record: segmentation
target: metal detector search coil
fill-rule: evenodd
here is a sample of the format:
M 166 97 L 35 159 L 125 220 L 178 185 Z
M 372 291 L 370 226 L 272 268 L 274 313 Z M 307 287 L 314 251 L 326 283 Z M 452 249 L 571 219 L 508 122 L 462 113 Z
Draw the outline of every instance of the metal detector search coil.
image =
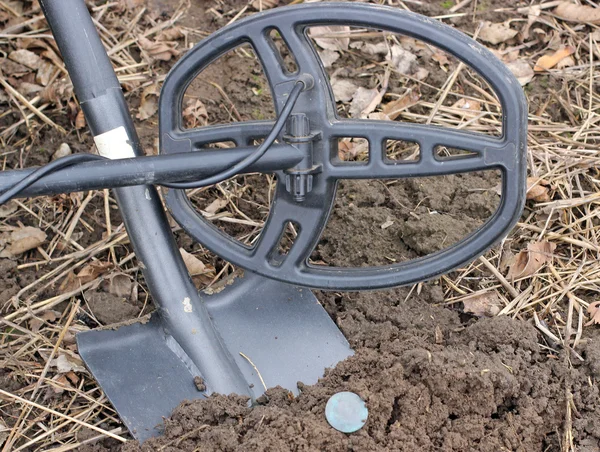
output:
M 290 169 L 277 171 L 277 186 L 271 212 L 258 241 L 252 248 L 230 239 L 195 210 L 183 191 L 171 190 L 165 198 L 172 215 L 189 234 L 212 251 L 235 264 L 269 278 L 309 287 L 340 290 L 373 289 L 408 284 L 432 278 L 449 271 L 482 254 L 513 227 L 522 212 L 525 200 L 527 106 L 521 87 L 511 72 L 487 49 L 464 34 L 427 17 L 393 8 L 355 3 L 321 3 L 277 9 L 257 14 L 222 29 L 200 43 L 175 65 L 164 83 L 160 100 L 160 153 L 204 152 L 201 146 L 218 141 L 232 141 L 238 146 L 247 146 L 256 138 L 264 137 L 273 126 L 271 121 L 254 121 L 186 130 L 182 129 L 181 106 L 184 92 L 193 79 L 215 59 L 243 43 L 251 43 L 263 66 L 279 114 L 297 77 L 309 75 L 315 80 L 314 87 L 299 96 L 295 110 L 306 116 L 313 139 L 304 159 L 311 163 L 295 170 L 310 171 L 310 191 L 296 195 L 290 190 Z M 471 133 L 434 126 L 400 122 L 339 119 L 335 113 L 335 102 L 326 73 L 307 33 L 309 26 L 346 25 L 384 30 L 409 36 L 436 46 L 453 55 L 478 72 L 496 92 L 503 107 L 502 137 Z M 434 176 L 490 169 L 500 170 L 502 174 L 502 198 L 497 212 L 482 228 L 446 250 L 409 262 L 378 267 L 344 268 L 312 265 L 307 260 L 320 239 L 332 207 L 338 180 Z M 371 150 L 367 166 L 339 162 L 333 144 L 338 137 L 357 135 L 367 139 Z M 388 139 L 418 142 L 421 150 L 420 160 L 413 163 L 398 163 L 386 159 L 384 144 Z M 277 29 L 299 66 L 296 73 L 289 73 L 269 35 L 272 29 Z M 287 255 L 283 256 L 276 250 L 287 222 L 299 225 L 299 233 Z M 437 159 L 433 149 L 440 145 L 472 151 L 473 155 L 463 158 Z

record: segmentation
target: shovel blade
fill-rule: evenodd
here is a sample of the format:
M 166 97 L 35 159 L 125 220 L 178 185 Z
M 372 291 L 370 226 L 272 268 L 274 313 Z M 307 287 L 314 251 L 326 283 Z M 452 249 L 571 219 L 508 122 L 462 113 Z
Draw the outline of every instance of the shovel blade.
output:
M 281 386 L 297 394 L 297 383 L 314 384 L 323 374 L 325 369 L 333 366 L 353 353 L 346 340 L 310 290 L 270 280 L 247 272 L 245 277 L 238 278 L 221 292 L 213 295 L 201 295 L 224 345 L 242 372 L 254 397 L 260 396 L 264 391 L 263 383 L 268 387 Z M 141 441 L 162 432 L 163 418 L 169 416 L 181 401 L 202 398 L 207 395 L 198 390 L 193 378 L 202 377 L 197 367 L 172 337 L 167 334 L 159 316 L 155 313 L 148 322 L 131 324 L 114 330 L 94 330 L 78 334 L 77 339 L 80 355 L 134 437 Z

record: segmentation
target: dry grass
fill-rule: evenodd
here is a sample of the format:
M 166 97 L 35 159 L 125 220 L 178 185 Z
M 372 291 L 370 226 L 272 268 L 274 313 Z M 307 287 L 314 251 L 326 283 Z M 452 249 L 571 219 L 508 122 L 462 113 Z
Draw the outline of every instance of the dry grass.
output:
M 587 327 L 586 308 L 600 293 L 599 239 L 600 231 L 600 174 L 600 98 L 598 94 L 600 52 L 598 27 L 561 21 L 550 12 L 557 2 L 544 2 L 540 11 L 540 25 L 556 34 L 562 45 L 574 47 L 574 65 L 537 75 L 531 86 L 548 83 L 545 99 L 529 117 L 529 175 L 543 179 L 550 199 L 544 202 L 529 201 L 522 220 L 502 244 L 458 272 L 442 277 L 447 304 L 455 304 L 474 294 L 496 293 L 504 304 L 499 313 L 535 323 L 550 353 L 563 348 L 569 350 L 568 360 L 582 360 L 578 350 Z M 118 417 L 77 356 L 74 335 L 97 322 L 81 294 L 117 274 L 127 275 L 135 285 L 139 300 L 148 300 L 143 284 L 137 284 L 139 271 L 122 226 L 114 223 L 116 201 L 105 191 L 15 202 L 16 210 L 0 222 L 0 232 L 9 231 L 23 221 L 49 231 L 53 238 L 18 261 L 17 271 L 36 274 L 1 306 L 0 367 L 11 374 L 11 386 L 0 391 L 0 443 L 2 451 L 39 450 L 67 451 L 109 437 L 123 442 L 128 436 Z M 0 77 L 7 103 L 2 104 L 0 119 L 18 116 L 17 122 L 0 125 L 0 152 L 5 168 L 25 166 L 40 144 L 37 138 L 54 129 L 61 140 L 64 133 L 85 146 L 90 144 L 84 128 L 74 128 L 79 108 L 64 79 L 65 71 L 39 9 L 19 9 L 20 2 L 0 1 L 0 12 L 11 19 L 0 35 L 0 50 L 6 52 L 29 47 L 53 65 L 43 90 L 29 95 L 21 94 L 12 84 L 22 81 L 6 73 Z M 178 38 L 162 38 L 180 52 L 207 34 L 176 25 L 189 6 L 183 1 L 168 21 L 156 15 L 142 5 L 128 10 L 117 1 L 91 8 L 99 31 L 129 99 L 137 99 L 145 88 L 163 81 L 168 65 L 157 63 L 140 42 L 142 38 L 157 42 L 163 32 L 178 29 Z M 430 90 L 433 96 L 420 98 L 415 107 L 403 111 L 397 119 L 436 124 L 495 134 L 501 129 L 497 102 L 466 68 L 456 64 L 441 87 L 398 73 L 390 75 L 403 78 L 416 90 Z M 237 206 L 251 179 L 241 177 L 210 189 L 195 190 L 190 196 L 201 196 L 228 201 L 219 212 L 207 214 L 216 222 L 252 227 L 237 238 L 250 244 L 258 237 L 271 201 L 255 206 L 253 218 Z M 506 277 L 512 254 L 542 240 L 557 244 L 547 264 L 530 276 L 512 281 Z M 110 263 L 103 272 L 69 290 L 60 290 L 60 284 L 92 262 Z M 217 2 L 205 12 L 227 24 L 256 10 L 249 5 L 232 10 Z M 514 46 L 530 64 L 550 50 L 530 39 Z M 566 386 L 565 428 L 563 434 L 565 450 L 575 450 L 570 423 L 573 400 Z M 442 19 L 472 17 L 475 2 L 465 0 L 449 9 Z M 465 118 L 453 105 L 460 99 L 476 100 L 482 106 L 477 116 Z M 200 282 L 207 286 L 233 270 L 228 263 Z M 525 22 L 531 9 L 503 8 L 503 13 Z M 224 92 L 222 101 L 234 120 L 241 119 L 233 103 Z M 378 60 L 364 70 L 384 74 L 390 69 Z M 73 368 L 59 373 L 55 359 L 63 355 Z M 457 78 L 473 88 L 468 95 L 454 89 Z M 391 0 L 387 3 L 406 9 L 421 2 Z M 385 102 L 400 98 L 405 93 L 387 90 Z M 89 244 L 85 236 L 102 228 L 103 235 Z M 197 255 L 206 262 L 209 254 L 201 249 Z M 504 55 L 516 50 L 502 45 Z M 146 124 L 154 128 L 157 122 L 151 118 Z M 149 311 L 145 303 L 140 316 Z

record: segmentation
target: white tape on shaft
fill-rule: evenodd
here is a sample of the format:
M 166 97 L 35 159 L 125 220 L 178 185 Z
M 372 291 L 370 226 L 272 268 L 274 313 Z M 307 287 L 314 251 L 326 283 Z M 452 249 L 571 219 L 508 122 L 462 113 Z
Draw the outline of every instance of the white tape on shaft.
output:
M 135 157 L 135 154 L 124 126 L 119 127 L 94 137 L 94 140 L 100 155 L 110 159 L 119 159 Z

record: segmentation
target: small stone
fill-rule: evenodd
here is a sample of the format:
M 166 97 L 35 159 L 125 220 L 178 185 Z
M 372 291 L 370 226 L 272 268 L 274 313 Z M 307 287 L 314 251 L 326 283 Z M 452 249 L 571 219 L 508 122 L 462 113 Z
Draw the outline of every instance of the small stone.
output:
M 67 143 L 62 143 L 57 150 L 53 153 L 52 158 L 52 160 L 55 160 L 59 158 L 67 156 L 72 154 L 72 151 L 70 147 Z
M 203 392 L 207 391 L 206 390 L 206 386 L 202 377 L 198 376 L 194 377 L 194 383 L 198 391 Z

